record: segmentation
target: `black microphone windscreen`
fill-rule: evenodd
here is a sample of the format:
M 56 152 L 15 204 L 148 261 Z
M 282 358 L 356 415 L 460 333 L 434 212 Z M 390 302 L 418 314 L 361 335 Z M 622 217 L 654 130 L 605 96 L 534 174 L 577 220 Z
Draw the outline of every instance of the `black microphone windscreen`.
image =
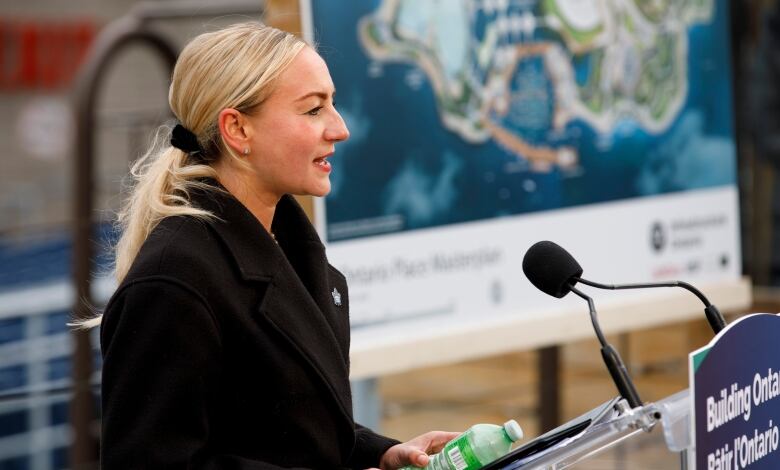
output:
M 570 292 L 570 282 L 573 277 L 582 276 L 583 270 L 575 259 L 565 249 L 550 241 L 539 241 L 527 250 L 523 260 L 523 271 L 531 283 L 540 290 L 556 298 L 561 298 Z

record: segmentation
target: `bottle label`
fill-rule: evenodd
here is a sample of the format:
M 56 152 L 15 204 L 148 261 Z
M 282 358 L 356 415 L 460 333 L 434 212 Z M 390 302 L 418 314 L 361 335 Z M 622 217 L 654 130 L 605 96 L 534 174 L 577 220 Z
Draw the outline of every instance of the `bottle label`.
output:
M 469 430 L 446 445 L 444 451 L 451 468 L 457 470 L 477 470 L 482 467 L 482 463 L 478 460 L 469 443 L 469 437 L 474 431 Z

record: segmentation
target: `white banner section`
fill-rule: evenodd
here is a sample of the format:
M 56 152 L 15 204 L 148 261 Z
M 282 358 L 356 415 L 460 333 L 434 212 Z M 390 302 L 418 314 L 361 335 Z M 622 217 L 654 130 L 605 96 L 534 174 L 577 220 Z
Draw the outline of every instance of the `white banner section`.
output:
M 723 311 L 747 306 L 750 299 L 748 282 L 741 279 L 737 188 L 731 186 L 614 202 L 331 243 L 328 247 L 328 260 L 345 274 L 349 283 L 351 319 L 353 330 L 352 365 L 354 379 L 587 337 L 592 333 L 585 302 L 573 296 L 558 300 L 537 291 L 522 273 L 522 259 L 528 248 L 539 240 L 552 240 L 565 248 L 582 264 L 585 278 L 604 283 L 646 282 L 674 279 L 687 281 L 704 290 Z M 703 308 L 694 296 L 680 289 L 660 289 L 614 292 L 584 288 L 594 297 L 605 331 L 612 332 L 650 326 L 703 315 Z

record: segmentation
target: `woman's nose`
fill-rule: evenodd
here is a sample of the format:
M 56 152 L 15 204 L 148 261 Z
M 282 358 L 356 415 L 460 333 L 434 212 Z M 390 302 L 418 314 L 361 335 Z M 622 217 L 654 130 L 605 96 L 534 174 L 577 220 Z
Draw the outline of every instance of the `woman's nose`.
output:
M 350 135 L 349 131 L 343 119 L 339 113 L 334 109 L 335 117 L 328 127 L 325 132 L 325 136 L 326 140 L 331 141 L 337 142 L 347 140 Z

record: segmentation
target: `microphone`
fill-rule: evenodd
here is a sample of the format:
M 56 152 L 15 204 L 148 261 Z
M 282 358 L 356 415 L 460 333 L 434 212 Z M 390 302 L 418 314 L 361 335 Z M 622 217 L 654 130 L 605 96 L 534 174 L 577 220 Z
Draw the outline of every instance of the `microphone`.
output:
M 666 287 L 681 287 L 691 292 L 699 298 L 705 306 L 704 313 L 711 328 L 716 335 L 726 326 L 725 320 L 715 305 L 710 302 L 703 293 L 690 284 L 680 281 L 615 285 L 598 283 L 581 278 L 583 270 L 574 258 L 565 249 L 550 241 L 540 241 L 533 245 L 527 252 L 523 260 L 523 271 L 535 287 L 549 295 L 560 298 L 566 295 L 577 282 L 599 289 L 618 290 Z
M 601 354 L 607 368 L 621 396 L 626 399 L 631 408 L 642 406 L 642 401 L 617 350 L 606 341 L 597 319 L 597 314 L 593 299 L 574 287 L 583 271 L 579 264 L 568 252 L 553 242 L 543 241 L 535 244 L 527 252 L 523 260 L 523 271 L 534 286 L 551 296 L 561 298 L 571 292 L 586 300 L 588 304 L 591 321 L 601 347 Z

